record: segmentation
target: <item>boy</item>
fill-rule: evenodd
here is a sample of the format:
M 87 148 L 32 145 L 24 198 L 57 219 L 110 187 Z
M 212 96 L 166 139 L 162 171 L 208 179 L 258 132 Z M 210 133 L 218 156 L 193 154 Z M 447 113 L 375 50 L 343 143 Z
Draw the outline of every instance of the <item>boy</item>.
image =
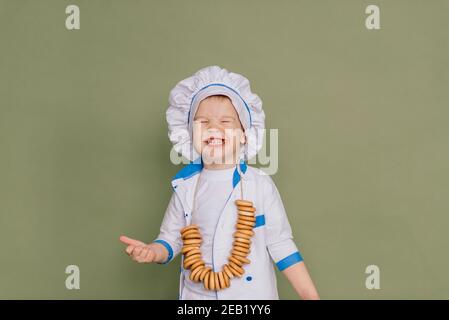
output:
M 291 228 L 277 188 L 271 178 L 260 170 L 246 165 L 245 160 L 254 156 L 261 149 L 261 142 L 257 135 L 259 130 L 264 128 L 264 114 L 260 98 L 250 90 L 249 81 L 241 75 L 229 72 L 217 66 L 200 69 L 195 75 L 178 83 L 170 94 L 170 105 L 167 111 L 167 119 L 169 126 L 169 138 L 174 144 L 175 150 L 193 162 L 181 170 L 172 181 L 174 191 L 164 217 L 158 237 L 149 244 L 123 236 L 119 239 L 127 245 L 126 252 L 135 262 L 168 264 L 183 248 L 183 239 L 180 232 L 187 226 L 197 226 L 201 235 L 201 246 L 198 250 L 203 262 L 198 265 L 196 271 L 181 267 L 179 299 L 279 299 L 273 263 L 284 273 L 300 297 L 304 299 L 319 299 L 318 295 L 300 254 L 293 240 Z M 229 268 L 227 262 L 233 247 L 232 236 L 240 222 L 234 202 L 243 198 L 251 201 L 255 206 L 254 228 L 249 232 L 252 236 L 246 248 L 248 256 L 242 260 L 232 259 L 239 265 Z M 222 279 L 212 283 L 212 288 L 199 280 L 197 274 L 223 270 L 229 271 L 229 277 L 222 273 L 230 281 L 225 287 Z

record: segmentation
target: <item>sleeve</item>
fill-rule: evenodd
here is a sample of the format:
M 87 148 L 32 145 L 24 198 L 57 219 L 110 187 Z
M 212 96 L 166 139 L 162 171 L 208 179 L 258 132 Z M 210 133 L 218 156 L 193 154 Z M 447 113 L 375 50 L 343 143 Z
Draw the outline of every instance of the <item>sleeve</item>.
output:
M 266 176 L 267 182 L 264 191 L 264 195 L 265 203 L 264 203 L 266 230 L 266 236 L 267 248 L 271 257 L 280 271 L 281 271 L 296 263 L 303 261 L 303 259 L 293 239 L 291 227 L 280 195 L 275 184 L 270 176 Z
M 167 250 L 169 254 L 167 260 L 161 264 L 166 264 L 175 258 L 180 252 L 182 248 L 183 243 L 181 238 L 180 231 L 185 225 L 184 210 L 181 202 L 178 195 L 174 191 L 170 200 L 167 208 L 161 225 L 159 234 L 153 242 L 162 244 Z

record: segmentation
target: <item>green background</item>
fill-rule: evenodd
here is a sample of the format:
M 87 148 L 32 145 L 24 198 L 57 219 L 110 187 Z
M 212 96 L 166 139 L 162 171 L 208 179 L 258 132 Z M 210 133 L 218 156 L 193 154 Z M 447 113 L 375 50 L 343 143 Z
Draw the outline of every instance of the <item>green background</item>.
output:
M 139 265 L 129 260 L 118 238 L 122 233 L 148 242 L 157 235 L 171 192 L 170 179 L 180 168 L 169 161 L 170 147 L 165 119 L 169 90 L 179 81 L 208 65 L 218 65 L 249 77 L 253 90 L 263 99 L 267 128 L 279 128 L 279 169 L 274 178 L 283 199 L 299 249 L 323 299 L 409 299 L 424 298 L 449 299 L 448 213 L 449 205 L 449 109 L 449 1 L 142 1 L 62 1 L 0 0 L 0 298 L 82 299 L 178 299 L 179 255 L 170 265 Z M 365 29 L 365 7 L 371 3 L 381 6 L 381 30 L 372 31 Z M 81 7 L 81 30 L 68 31 L 65 27 L 65 7 L 71 3 Z M 65 268 L 73 263 L 81 269 L 81 290 L 65 289 Z M 372 264 L 380 266 L 380 290 L 365 289 L 365 268 Z M 280 299 L 299 298 L 282 274 L 278 273 Z

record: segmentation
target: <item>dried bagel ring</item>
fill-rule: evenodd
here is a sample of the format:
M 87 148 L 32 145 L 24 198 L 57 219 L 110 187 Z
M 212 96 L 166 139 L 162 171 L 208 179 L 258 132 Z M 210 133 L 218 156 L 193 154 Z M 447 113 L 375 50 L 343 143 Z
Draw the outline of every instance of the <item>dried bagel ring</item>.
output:
M 237 232 L 245 234 L 250 236 L 254 236 L 255 232 L 252 230 L 238 230 Z
M 199 248 L 195 248 L 195 249 L 189 251 L 184 254 L 184 255 L 186 258 L 192 255 L 197 254 L 201 254 L 201 250 Z
M 199 270 L 194 274 L 193 279 L 194 282 L 199 282 L 200 280 L 200 276 L 202 272 L 205 268 L 205 267 L 206 266 L 202 265 L 198 267 L 193 271 Z
M 244 211 L 240 209 L 239 208 L 237 212 L 239 216 L 255 217 L 256 216 L 256 212 L 254 211 L 248 212 L 250 211 Z
M 200 248 L 199 247 L 199 246 L 195 244 L 196 245 L 192 245 L 184 246 L 183 247 L 181 251 L 183 255 L 184 254 L 192 250 Z
M 210 269 L 206 272 L 206 273 L 203 279 L 203 283 L 206 290 L 209 290 L 209 279 L 212 272 Z
M 200 230 L 197 228 L 193 228 L 189 229 L 181 233 L 182 237 L 183 236 L 193 233 L 197 233 L 200 234 Z
M 201 272 L 202 268 L 202 266 L 198 266 L 200 267 L 192 268 L 191 267 L 190 277 L 189 275 L 190 280 L 194 281 L 196 280 L 194 280 L 197 275 Z
M 205 264 L 205 263 L 201 258 L 200 260 L 195 262 L 190 266 L 191 270 L 192 270 L 200 266 L 204 266 Z
M 189 230 L 183 234 L 182 235 L 182 239 L 186 239 L 190 237 L 191 238 L 196 236 L 201 238 L 201 235 L 199 231 L 195 230 Z
M 256 224 L 257 220 L 254 216 L 254 218 L 239 216 L 238 219 L 240 221 L 245 221 L 250 222 Z M 239 221 L 238 223 L 240 223 Z
M 220 288 L 223 289 L 227 287 L 226 284 L 223 274 L 223 271 L 221 271 L 217 273 L 220 285 Z
M 186 235 L 183 239 L 182 237 L 183 241 L 191 239 L 197 239 L 202 240 L 202 239 L 201 235 L 197 234 L 188 234 L 190 235 Z
M 255 217 L 255 213 L 253 212 L 242 211 L 238 210 L 238 212 L 237 212 L 239 216 Z
M 228 267 L 232 274 L 235 276 L 240 278 L 242 275 L 242 273 L 241 273 L 232 267 L 230 263 L 228 263 Z
M 181 229 L 180 233 L 182 234 L 187 231 L 189 230 L 196 229 L 194 230 L 199 230 L 199 226 L 195 224 L 191 224 Z
M 231 279 L 235 276 L 234 275 L 229 268 L 228 265 L 224 265 L 223 268 L 224 272 L 227 274 L 230 279 Z
M 254 222 L 250 221 L 242 220 L 243 219 L 238 219 L 237 222 L 239 224 L 241 224 L 253 227 L 255 226 L 255 220 Z
M 201 272 L 199 276 L 199 280 L 202 281 L 203 281 L 207 273 L 211 271 L 211 268 L 209 267 L 205 267 Z
M 237 223 L 236 226 L 238 230 L 252 230 L 253 228 L 253 226 L 244 225 L 244 224 Z
M 248 243 L 246 244 L 251 244 L 251 240 L 239 237 L 235 237 L 235 241 L 237 242 Z
M 188 262 L 183 264 L 184 269 L 189 270 L 193 264 L 199 261 L 201 261 L 200 257 L 199 260 L 196 260 Z
M 234 248 L 235 246 L 239 246 L 245 248 L 250 249 L 250 244 L 240 242 L 234 241 L 233 244 Z
M 231 261 L 235 263 L 239 266 L 242 267 L 244 263 L 241 261 L 237 259 L 236 259 L 234 255 L 232 255 L 228 257 L 229 261 Z
M 249 226 L 254 227 L 256 223 L 256 221 L 250 221 L 238 218 L 237 221 L 238 224 L 241 224 Z
M 189 269 L 190 267 L 191 266 L 198 261 L 201 261 L 201 255 L 194 255 L 196 256 L 192 256 L 185 260 L 184 261 L 184 267 L 185 269 Z
M 239 199 L 234 201 L 237 206 L 245 206 L 245 207 L 249 206 L 249 207 L 253 206 L 253 203 L 251 201 Z
M 238 251 L 234 249 L 234 250 L 231 251 L 231 254 L 234 255 L 238 255 L 244 257 L 248 256 L 248 254 L 246 253 L 244 253 L 240 251 Z
M 210 272 L 209 283 L 209 289 L 211 290 L 215 290 L 215 272 L 213 271 Z
M 256 208 L 254 207 L 247 207 L 239 206 L 236 208 L 240 211 L 246 212 L 250 212 L 254 213 L 256 212 Z
M 224 271 L 222 271 L 223 277 L 225 282 L 226 288 L 230 287 L 230 278 L 226 272 Z
M 246 248 L 241 246 L 235 245 L 237 246 L 233 246 L 233 250 L 239 251 L 243 253 L 248 254 L 250 253 L 250 249 L 248 248 Z
M 231 261 L 229 261 L 229 263 L 230 267 L 234 268 L 237 271 L 243 275 L 244 271 L 244 269 L 243 268 L 239 266 L 235 263 Z
M 253 238 L 251 236 L 243 233 L 241 233 L 237 231 L 238 232 L 236 232 L 232 235 L 237 238 L 242 238 L 249 239 Z
M 192 244 L 196 244 L 198 245 L 202 243 L 202 239 L 186 239 L 185 241 L 184 239 L 184 243 L 185 245 Z
M 239 241 L 235 241 L 234 243 L 234 247 L 238 246 L 241 247 L 248 249 L 251 249 L 251 244 L 245 243 Z M 241 250 L 239 251 L 243 251 L 245 250 Z
M 220 281 L 219 283 L 219 279 L 218 272 L 215 272 L 214 275 L 215 278 L 214 278 L 216 290 L 220 290 L 224 288 L 221 287 Z
M 245 257 L 240 256 L 236 255 L 234 256 L 232 256 L 236 259 L 240 261 L 245 264 L 250 264 L 250 260 Z
M 239 213 L 238 219 L 248 221 L 254 222 L 256 221 L 256 217 L 255 216 L 251 216 L 241 215 Z
M 184 261 L 184 263 L 191 261 L 196 260 L 199 258 L 201 258 L 201 253 L 197 253 L 193 254 L 187 257 L 185 257 L 183 261 Z

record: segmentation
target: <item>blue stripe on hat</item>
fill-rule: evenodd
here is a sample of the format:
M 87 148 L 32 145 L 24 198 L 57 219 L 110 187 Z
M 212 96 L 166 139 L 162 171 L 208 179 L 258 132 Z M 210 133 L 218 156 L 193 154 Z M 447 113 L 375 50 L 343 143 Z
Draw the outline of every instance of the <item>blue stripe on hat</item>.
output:
M 190 115 L 193 103 L 194 100 L 199 93 L 200 92 L 205 89 L 212 86 L 220 86 L 226 88 L 230 90 L 234 93 L 241 99 L 244 104 L 249 115 L 250 125 L 251 128 L 252 124 L 252 118 L 250 110 L 247 103 L 246 102 L 238 92 L 234 89 L 224 84 L 220 83 L 212 83 L 210 84 L 205 86 L 198 90 L 192 98 L 191 101 L 188 114 L 188 125 L 190 122 Z

